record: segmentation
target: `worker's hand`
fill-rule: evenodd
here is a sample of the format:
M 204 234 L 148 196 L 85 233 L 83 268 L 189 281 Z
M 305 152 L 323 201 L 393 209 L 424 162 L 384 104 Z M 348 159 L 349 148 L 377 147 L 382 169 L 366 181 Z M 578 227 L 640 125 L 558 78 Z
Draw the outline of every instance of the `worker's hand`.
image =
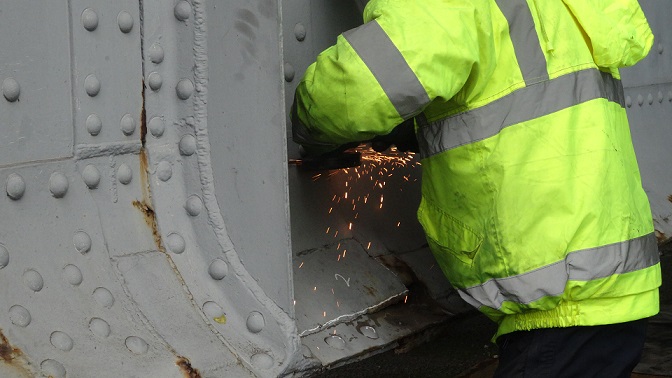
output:
M 389 134 L 385 135 L 377 136 L 371 140 L 371 145 L 374 150 L 378 152 L 382 152 L 388 149 L 391 145 L 395 145 L 398 151 L 404 152 L 408 151 L 415 152 L 419 152 L 419 147 L 415 133 L 414 123 L 414 119 L 409 119 L 394 128 Z

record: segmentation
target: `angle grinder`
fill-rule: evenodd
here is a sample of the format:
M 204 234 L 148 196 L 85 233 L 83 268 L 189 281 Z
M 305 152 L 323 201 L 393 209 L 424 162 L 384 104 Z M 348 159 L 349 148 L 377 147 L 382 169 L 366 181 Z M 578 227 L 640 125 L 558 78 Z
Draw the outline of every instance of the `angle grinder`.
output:
M 306 157 L 299 159 L 291 159 L 287 162 L 291 165 L 296 165 L 300 170 L 314 171 L 335 170 L 360 166 L 361 162 L 361 152 L 340 152 L 337 154 L 331 154 L 312 157 Z

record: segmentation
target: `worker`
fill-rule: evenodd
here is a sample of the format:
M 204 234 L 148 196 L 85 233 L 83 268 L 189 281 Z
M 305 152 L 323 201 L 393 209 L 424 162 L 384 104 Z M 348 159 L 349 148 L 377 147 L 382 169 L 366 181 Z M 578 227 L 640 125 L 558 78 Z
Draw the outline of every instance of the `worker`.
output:
M 322 52 L 307 70 L 297 89 L 292 110 L 293 136 L 308 154 L 326 154 L 350 143 L 371 140 L 410 146 L 415 135 L 422 164 L 422 196 L 417 215 L 438 264 L 462 298 L 499 324 L 495 339 L 501 350 L 497 377 L 627 377 L 640 359 L 646 332 L 646 319 L 659 312 L 660 266 L 650 207 L 642 185 L 629 130 L 619 68 L 633 65 L 648 54 L 654 38 L 637 0 L 371 0 L 364 10 L 364 24 L 339 36 L 335 45 Z

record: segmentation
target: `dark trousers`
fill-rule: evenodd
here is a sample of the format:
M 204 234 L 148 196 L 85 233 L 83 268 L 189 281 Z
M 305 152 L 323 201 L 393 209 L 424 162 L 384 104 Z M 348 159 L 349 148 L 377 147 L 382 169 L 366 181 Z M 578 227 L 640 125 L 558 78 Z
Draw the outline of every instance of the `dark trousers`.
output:
M 602 377 L 606 378 L 629 377 L 632 371 L 639 361 L 646 337 L 647 319 L 637 321 L 610 325 L 582 327 L 554 328 L 515 332 L 499 337 L 497 343 L 500 350 L 499 365 L 495 373 L 495 378 L 519 377 L 524 378 L 577 377 Z

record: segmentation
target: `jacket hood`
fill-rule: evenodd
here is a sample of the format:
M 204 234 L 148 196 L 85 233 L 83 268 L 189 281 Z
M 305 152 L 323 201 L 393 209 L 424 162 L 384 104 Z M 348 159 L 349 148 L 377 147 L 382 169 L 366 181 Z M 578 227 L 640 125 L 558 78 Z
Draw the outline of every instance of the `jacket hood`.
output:
M 616 68 L 630 66 L 635 64 L 646 56 L 653 44 L 654 37 L 644 14 L 636 0 L 562 0 L 580 25 L 591 45 L 592 53 L 595 63 L 600 67 Z

